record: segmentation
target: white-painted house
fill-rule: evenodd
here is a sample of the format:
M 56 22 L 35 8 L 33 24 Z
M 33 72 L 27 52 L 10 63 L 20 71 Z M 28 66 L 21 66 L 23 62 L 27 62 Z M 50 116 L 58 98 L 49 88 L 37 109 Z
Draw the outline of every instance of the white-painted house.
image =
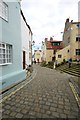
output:
M 23 68 L 24 70 L 27 66 L 31 64 L 31 59 L 32 61 L 31 57 L 32 59 L 32 51 L 31 53 L 32 49 L 31 51 L 32 36 L 32 32 L 30 27 L 27 23 L 22 11 L 21 9 L 21 31 L 22 45 L 22 62 Z

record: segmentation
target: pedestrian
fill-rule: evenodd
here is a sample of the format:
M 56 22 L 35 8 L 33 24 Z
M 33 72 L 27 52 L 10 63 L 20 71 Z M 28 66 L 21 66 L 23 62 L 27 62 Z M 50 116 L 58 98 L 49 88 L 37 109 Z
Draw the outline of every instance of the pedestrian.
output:
M 55 62 L 57 68 L 58 64 L 58 61 L 57 60 Z
M 34 58 L 34 62 L 36 65 L 36 60 Z
M 80 61 L 78 57 L 77 59 L 77 64 L 79 64 L 79 60 Z
M 68 61 L 69 65 L 69 69 L 71 67 L 72 59 L 71 57 Z
M 39 63 L 39 59 L 37 59 L 38 65 Z

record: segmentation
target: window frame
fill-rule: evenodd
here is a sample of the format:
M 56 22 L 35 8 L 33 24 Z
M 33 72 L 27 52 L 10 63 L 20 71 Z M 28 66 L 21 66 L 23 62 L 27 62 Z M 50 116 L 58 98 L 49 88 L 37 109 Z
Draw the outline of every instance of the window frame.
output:
M 80 36 L 77 36 L 76 38 L 76 42 L 80 42 Z
M 59 53 L 58 58 L 62 58 L 62 55 L 60 54 Z
M 4 2 L 2 1 L 4 0 L 1 0 L 0 5 L 1 9 L 0 18 L 1 18 L 7 22 L 8 22 L 8 5 Z
M 0 66 L 3 65 L 12 64 L 12 45 L 10 44 L 5 43 L 1 42 L 0 43 Z
M 80 49 L 76 49 L 76 55 L 79 55 L 80 57 Z
M 54 46 L 60 46 L 60 42 L 51 42 L 51 45 Z

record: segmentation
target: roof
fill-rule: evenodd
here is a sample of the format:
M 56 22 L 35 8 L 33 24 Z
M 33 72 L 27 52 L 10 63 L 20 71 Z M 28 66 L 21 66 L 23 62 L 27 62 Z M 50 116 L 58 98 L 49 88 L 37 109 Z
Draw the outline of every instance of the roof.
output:
M 46 41 L 46 48 L 49 49 L 62 49 L 62 41 Z M 56 43 L 54 42 L 59 42 L 61 44 L 58 46 L 50 44 L 52 43 Z
M 34 50 L 34 52 L 41 52 L 41 50 Z
M 22 16 L 24 21 L 25 22 L 27 27 L 28 27 L 31 32 L 31 34 L 33 34 L 30 27 L 26 21 L 26 18 L 25 18 L 22 10 L 20 10 Z
M 80 24 L 80 22 L 72 22 L 72 24 Z

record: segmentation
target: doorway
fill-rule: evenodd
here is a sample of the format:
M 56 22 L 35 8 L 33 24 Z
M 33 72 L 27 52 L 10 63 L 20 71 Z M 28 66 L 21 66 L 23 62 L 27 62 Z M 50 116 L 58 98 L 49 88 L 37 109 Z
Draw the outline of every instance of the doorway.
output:
M 25 51 L 23 51 L 23 69 L 25 69 L 25 63 L 26 65 L 25 60 Z

